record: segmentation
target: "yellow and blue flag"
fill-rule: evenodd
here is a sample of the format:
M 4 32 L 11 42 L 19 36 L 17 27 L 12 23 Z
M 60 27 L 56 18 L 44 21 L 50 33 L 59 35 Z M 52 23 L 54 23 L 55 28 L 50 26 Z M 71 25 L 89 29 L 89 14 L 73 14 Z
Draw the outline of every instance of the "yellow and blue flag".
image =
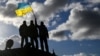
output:
M 30 5 L 26 3 L 18 3 L 18 7 L 17 10 L 15 10 L 16 15 L 19 16 L 23 16 L 27 14 L 28 13 L 33 11 Z

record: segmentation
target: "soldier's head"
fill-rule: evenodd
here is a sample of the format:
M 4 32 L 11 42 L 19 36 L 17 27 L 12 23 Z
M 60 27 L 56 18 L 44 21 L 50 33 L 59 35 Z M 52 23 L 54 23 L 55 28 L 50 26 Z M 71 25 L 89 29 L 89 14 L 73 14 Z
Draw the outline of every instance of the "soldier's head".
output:
M 26 24 L 26 21 L 23 21 L 23 24 Z
M 41 21 L 41 25 L 44 25 L 44 23 L 45 22 Z

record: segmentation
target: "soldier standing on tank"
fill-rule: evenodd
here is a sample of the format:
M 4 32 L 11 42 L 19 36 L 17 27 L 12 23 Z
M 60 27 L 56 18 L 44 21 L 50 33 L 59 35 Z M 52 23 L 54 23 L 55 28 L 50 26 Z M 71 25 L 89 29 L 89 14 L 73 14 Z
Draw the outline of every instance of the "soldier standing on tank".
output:
M 28 45 L 28 28 L 26 24 L 26 21 L 23 21 L 23 24 L 21 25 L 19 29 L 19 33 L 21 37 L 21 48 L 25 47 L 23 46 L 24 44 L 24 40 L 26 45 L 27 43 Z
M 32 19 L 30 22 L 30 24 L 28 28 L 29 32 L 29 36 L 31 39 L 31 41 L 32 47 L 38 49 L 38 41 L 37 36 L 38 38 L 38 33 L 36 25 L 35 26 Z
M 39 27 L 38 25 L 39 31 L 40 42 L 41 48 L 44 52 L 44 45 L 46 50 L 48 52 L 49 52 L 48 41 L 47 40 L 49 37 L 48 31 L 46 27 L 42 21 Z

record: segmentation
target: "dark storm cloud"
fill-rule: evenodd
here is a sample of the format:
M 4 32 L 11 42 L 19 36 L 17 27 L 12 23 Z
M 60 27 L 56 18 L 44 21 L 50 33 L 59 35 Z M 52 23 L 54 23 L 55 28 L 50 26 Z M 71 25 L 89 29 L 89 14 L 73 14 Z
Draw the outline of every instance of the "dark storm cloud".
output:
M 100 10 L 95 11 L 97 10 L 89 10 L 87 9 L 85 10 L 73 9 L 71 13 L 68 21 L 71 22 L 66 24 L 69 25 L 70 30 L 73 34 L 72 35 L 72 39 L 77 39 L 75 40 L 80 39 L 78 40 L 83 39 L 100 39 L 98 36 L 100 36 L 100 11 L 99 13 Z M 74 21 L 71 21 L 72 20 Z
M 83 26 L 94 28 L 100 27 L 99 23 L 100 25 L 100 12 L 98 11 L 85 10 L 83 11 L 77 11 L 76 16 L 74 17 L 80 17 L 79 21 L 80 20 L 78 23 L 80 27 Z M 79 18 L 77 18 L 77 19 L 78 19 Z
M 54 4 L 54 7 L 63 6 L 67 3 L 67 0 L 53 0 L 52 3 L 53 6 Z
M 7 7 L 8 8 L 5 8 L 4 12 L 3 10 L 3 15 L 9 17 L 15 17 L 16 16 L 15 11 L 17 9 L 16 5 L 12 4 L 8 4 Z
M 64 38 L 62 37 L 66 36 L 66 31 L 64 29 L 63 31 L 59 31 L 54 33 L 53 36 L 55 37 L 59 37 Z
M 58 41 L 67 40 L 68 39 L 67 36 L 66 32 L 68 31 L 62 30 L 63 31 L 55 30 L 57 31 L 52 31 L 48 32 L 50 33 L 50 39 Z
M 49 33 L 50 35 L 50 39 L 58 41 L 67 40 L 68 38 L 68 34 L 66 34 L 70 31 L 68 31 L 65 24 L 61 24 L 63 25 L 60 25 L 60 27 L 58 27 L 55 29 L 50 31 Z
M 44 7 L 42 13 L 40 13 L 46 15 L 44 16 L 48 16 L 53 13 L 54 13 L 63 7 L 67 4 L 67 0 L 50 0 L 52 1 L 48 0 L 46 1 L 45 2 Z
M 87 39 L 91 40 L 92 38 L 92 40 L 96 39 L 100 39 L 99 35 L 100 37 L 100 10 L 93 10 L 85 9 L 81 10 L 77 8 L 78 9 L 75 8 L 71 10 L 71 13 L 68 20 L 67 19 L 66 23 L 59 25 L 60 28 L 55 29 L 57 30 L 50 31 L 53 33 L 51 35 L 54 37 L 60 38 L 58 37 L 63 38 L 63 36 L 67 36 L 66 37 L 68 36 L 65 34 L 67 31 L 68 29 L 72 34 L 70 37 L 69 35 L 70 39 L 75 40 L 80 40 Z M 62 29 L 64 30 L 61 30 Z
M 8 1 L 9 0 L 0 0 L 0 6 L 5 6 Z

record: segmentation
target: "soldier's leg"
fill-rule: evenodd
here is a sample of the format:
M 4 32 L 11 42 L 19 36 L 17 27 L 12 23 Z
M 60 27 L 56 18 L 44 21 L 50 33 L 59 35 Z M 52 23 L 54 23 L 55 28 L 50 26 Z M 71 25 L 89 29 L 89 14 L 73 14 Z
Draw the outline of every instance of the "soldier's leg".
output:
M 34 46 L 34 40 L 32 36 L 31 38 L 31 42 L 32 48 L 36 48 Z
M 43 39 L 40 38 L 41 50 L 45 51 L 44 50 Z
M 24 37 L 21 37 L 21 48 L 23 48 L 24 41 Z
M 38 40 L 39 39 L 35 38 L 35 46 L 37 50 L 38 48 Z
M 25 41 L 27 45 L 28 43 L 28 37 L 25 37 Z
M 48 53 L 49 51 L 48 43 L 47 39 L 44 39 L 45 44 L 45 48 Z

